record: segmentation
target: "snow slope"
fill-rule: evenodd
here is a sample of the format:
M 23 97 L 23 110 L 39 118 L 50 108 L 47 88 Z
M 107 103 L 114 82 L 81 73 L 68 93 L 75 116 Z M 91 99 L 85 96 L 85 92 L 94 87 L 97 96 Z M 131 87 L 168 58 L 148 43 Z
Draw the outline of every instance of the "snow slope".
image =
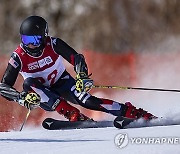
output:
M 180 153 L 180 143 L 174 145 L 166 144 L 168 143 L 155 145 L 151 144 L 147 145 L 137 144 L 133 144 L 129 143 L 127 146 L 122 149 L 118 148 L 114 143 L 114 139 L 117 134 L 122 133 L 128 134 L 129 138 L 134 137 L 173 137 L 180 138 L 180 125 L 174 126 L 165 126 L 157 127 L 141 128 L 135 129 L 133 128 L 129 129 L 119 130 L 115 128 L 97 128 L 91 129 L 71 130 L 51 131 L 40 128 L 36 129 L 25 128 L 22 132 L 15 131 L 9 132 L 0 132 L 0 153 L 3 154 L 57 154 L 55 153 L 62 154 L 101 154 L 99 153 L 106 154 L 119 154 L 117 153 L 126 154 L 134 154 L 138 153 L 147 154 L 160 154 L 158 153 L 167 154 L 171 153 L 173 154 Z

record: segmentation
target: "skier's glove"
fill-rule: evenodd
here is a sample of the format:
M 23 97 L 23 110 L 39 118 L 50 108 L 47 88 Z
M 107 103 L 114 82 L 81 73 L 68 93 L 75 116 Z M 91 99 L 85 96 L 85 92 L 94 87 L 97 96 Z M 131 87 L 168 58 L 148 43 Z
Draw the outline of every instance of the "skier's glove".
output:
M 37 94 L 33 92 L 28 93 L 24 92 L 21 92 L 19 96 L 18 103 L 21 105 L 26 107 L 26 108 L 31 110 L 36 108 L 39 107 L 40 103 L 40 96 Z
M 83 72 L 81 72 L 77 74 L 76 77 L 76 90 L 81 93 L 82 92 L 88 92 L 92 89 L 93 85 L 93 80 L 88 77 L 92 75 L 90 74 L 91 75 L 87 75 Z

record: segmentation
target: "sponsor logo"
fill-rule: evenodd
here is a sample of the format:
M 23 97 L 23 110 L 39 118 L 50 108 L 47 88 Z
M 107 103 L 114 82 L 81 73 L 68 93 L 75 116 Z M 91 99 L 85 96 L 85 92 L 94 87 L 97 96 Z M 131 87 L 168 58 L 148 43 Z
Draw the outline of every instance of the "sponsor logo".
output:
M 48 65 L 52 63 L 53 61 L 50 56 L 44 58 L 46 64 Z
M 42 59 L 35 62 L 31 63 L 28 64 L 28 68 L 29 70 L 33 70 L 44 67 L 44 66 L 49 65 L 53 62 L 52 58 L 49 56 L 47 57 L 46 57 Z
M 39 68 L 38 62 L 34 62 L 29 64 L 28 65 L 28 69 L 30 70 L 34 70 Z
M 52 108 L 54 111 L 60 102 L 60 99 L 57 99 L 53 105 Z
M 122 126 L 124 121 L 125 120 L 120 120 L 122 121 L 117 121 L 115 122 L 121 125 L 119 126 Z
M 46 64 L 45 59 L 42 59 L 38 61 L 39 67 L 41 68 L 45 66 Z
M 74 94 L 78 100 L 79 100 L 83 103 L 85 104 L 88 98 L 92 96 L 87 92 L 78 92 L 76 89 L 76 85 L 74 85 L 71 89 L 71 90 Z
M 53 38 L 52 41 L 53 44 L 56 45 L 56 38 Z
M 50 129 L 50 125 L 51 126 L 53 122 L 46 122 L 46 123 L 49 127 Z

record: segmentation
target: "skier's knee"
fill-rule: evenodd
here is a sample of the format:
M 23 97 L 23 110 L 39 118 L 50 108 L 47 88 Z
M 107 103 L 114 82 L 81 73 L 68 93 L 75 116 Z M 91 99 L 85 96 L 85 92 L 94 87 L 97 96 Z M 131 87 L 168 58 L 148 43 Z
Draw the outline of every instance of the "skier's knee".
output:
M 30 91 L 32 86 L 36 85 L 40 83 L 37 79 L 30 77 L 28 79 L 27 77 L 24 81 L 23 85 L 23 89 L 26 91 Z

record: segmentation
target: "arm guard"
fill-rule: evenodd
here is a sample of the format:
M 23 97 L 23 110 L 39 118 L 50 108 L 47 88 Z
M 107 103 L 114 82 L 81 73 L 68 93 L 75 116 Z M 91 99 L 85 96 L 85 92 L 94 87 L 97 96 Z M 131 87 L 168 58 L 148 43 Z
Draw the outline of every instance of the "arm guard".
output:
M 13 88 L 13 86 L 18 76 L 19 70 L 20 72 L 21 64 L 20 59 L 16 55 L 14 52 L 11 56 L 11 60 L 10 58 L 8 65 L 2 78 L 0 84 L 0 95 L 6 98 L 7 100 L 12 101 L 16 101 L 18 100 L 19 92 Z
M 0 92 L 1 96 L 2 96 L 9 100 L 10 101 L 16 101 L 17 103 L 18 99 L 20 93 L 16 90 L 8 85 L 4 83 L 0 83 Z

